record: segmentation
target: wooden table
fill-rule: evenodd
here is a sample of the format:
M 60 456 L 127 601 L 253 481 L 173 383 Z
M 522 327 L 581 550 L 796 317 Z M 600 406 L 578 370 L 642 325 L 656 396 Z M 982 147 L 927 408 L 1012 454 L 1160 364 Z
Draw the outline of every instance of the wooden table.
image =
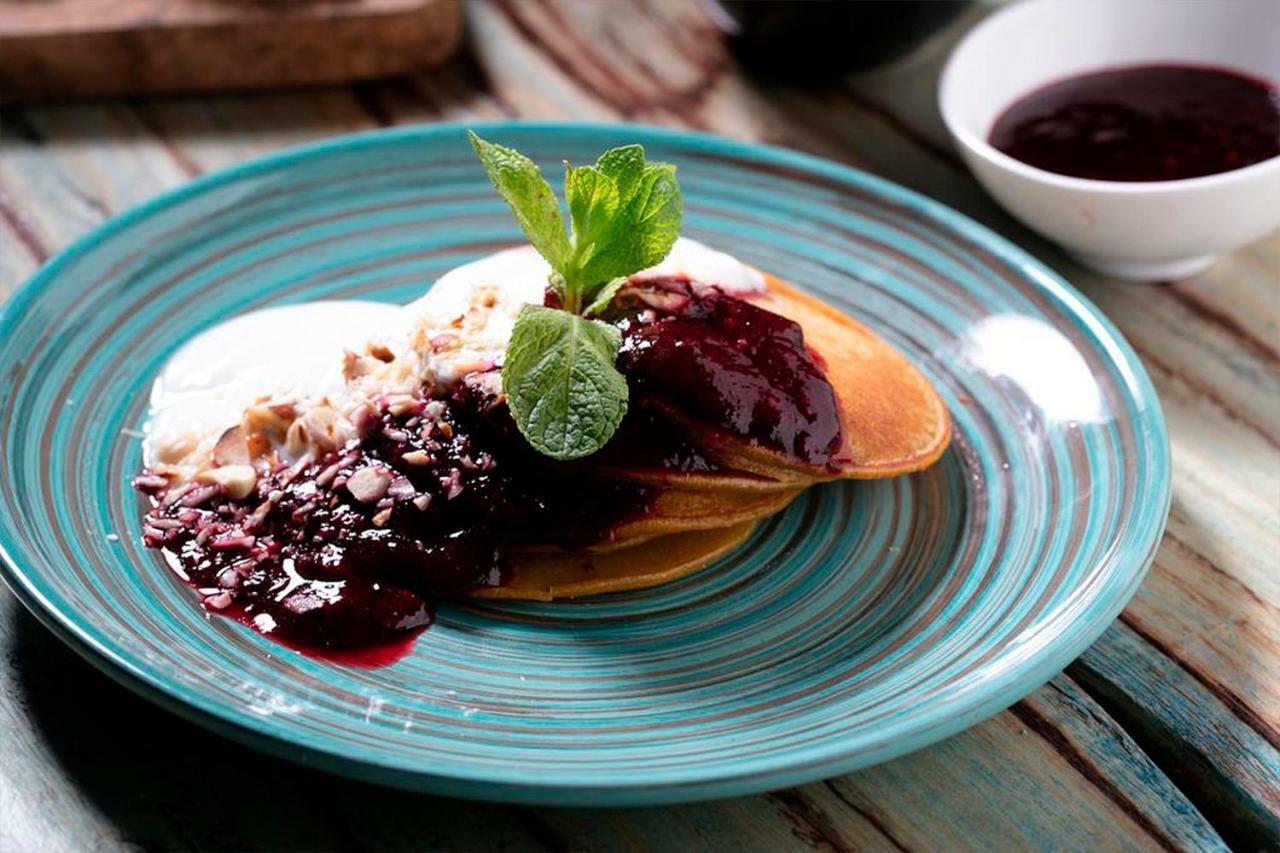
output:
M 952 154 L 933 106 L 933 82 L 951 41 L 982 12 L 976 10 L 906 63 L 891 70 L 812 88 L 792 89 L 753 82 L 728 58 L 711 23 L 695 2 L 508 1 L 469 7 L 471 45 L 442 72 L 383 83 L 299 92 L 22 108 L 0 113 L 0 297 L 12 291 L 46 258 L 105 219 L 198 174 L 305 140 L 390 124 L 499 118 L 568 118 L 682 125 L 803 149 L 866 169 L 933 196 L 1001 231 L 1058 269 L 1110 315 L 1142 356 L 1160 392 L 1173 442 L 1174 494 L 1169 526 L 1154 568 L 1121 619 L 1065 673 L 1003 713 L 939 745 L 856 774 L 766 796 L 649 810 L 553 810 L 460 803 L 357 784 L 260 756 L 153 707 L 112 683 L 66 649 L 0 589 L 0 848 L 5 851 L 146 848 L 279 849 L 380 848 L 716 849 L 1163 848 L 1280 848 L 1280 235 L 1237 253 L 1196 279 L 1148 285 L 1117 282 L 1084 272 L 997 209 Z

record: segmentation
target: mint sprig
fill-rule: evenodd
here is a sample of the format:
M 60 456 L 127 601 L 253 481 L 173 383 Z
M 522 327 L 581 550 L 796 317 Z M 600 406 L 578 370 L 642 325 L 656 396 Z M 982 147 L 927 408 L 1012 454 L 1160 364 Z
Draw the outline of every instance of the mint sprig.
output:
M 525 305 L 516 321 L 501 372 L 510 410 L 522 434 L 538 452 L 557 459 L 575 459 L 598 451 L 615 432 L 627 408 L 627 382 L 614 365 L 622 339 L 616 328 L 588 317 L 603 312 L 628 276 L 660 262 L 670 251 L 678 234 L 684 208 L 673 165 L 646 162 L 642 146 L 630 145 L 609 150 L 592 165 L 574 167 L 566 163 L 565 192 L 572 230 L 566 234 L 561 210 L 553 191 L 534 162 L 513 149 L 491 143 L 469 131 L 473 147 L 501 196 L 505 199 L 522 230 L 553 270 L 549 284 L 561 308 Z
M 506 354 L 503 377 L 509 408 L 524 437 L 539 451 L 558 460 L 583 456 L 603 446 L 619 426 L 627 406 L 628 391 L 625 379 L 613 366 L 622 338 L 615 327 L 552 308 L 529 305 L 522 310 Z

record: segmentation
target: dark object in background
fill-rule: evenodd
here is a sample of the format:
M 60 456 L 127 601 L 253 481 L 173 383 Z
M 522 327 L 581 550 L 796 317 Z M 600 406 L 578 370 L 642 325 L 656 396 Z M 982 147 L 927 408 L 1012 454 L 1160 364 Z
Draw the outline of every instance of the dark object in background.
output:
M 1242 168 L 1280 155 L 1280 91 L 1269 82 L 1209 66 L 1145 65 L 1101 70 L 1060 80 L 1022 96 L 996 119 L 988 140 L 995 148 L 1016 159 L 1050 172 L 1087 179 L 1111 181 L 1166 181 L 1204 176 Z
M 0 103 L 143 93 L 234 89 L 343 82 L 415 71 L 445 60 L 459 44 L 463 24 L 460 0 L 293 0 L 289 2 L 232 2 L 227 0 L 0 0 Z
M 729 37 L 729 47 L 746 69 L 754 74 L 787 82 L 813 82 L 850 72 L 868 70 L 903 56 L 960 14 L 969 4 L 961 0 L 794 0 L 703 0 L 712 16 Z

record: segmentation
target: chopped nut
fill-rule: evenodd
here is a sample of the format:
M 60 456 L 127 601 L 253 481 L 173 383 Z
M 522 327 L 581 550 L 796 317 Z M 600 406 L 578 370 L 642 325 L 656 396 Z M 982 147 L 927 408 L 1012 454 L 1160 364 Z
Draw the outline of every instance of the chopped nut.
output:
M 387 401 L 388 410 L 393 416 L 400 417 L 416 410 L 419 406 L 419 401 L 411 395 L 405 394 L 401 394 L 390 397 Z
M 337 413 L 331 406 L 319 405 L 308 409 L 298 422 L 302 423 L 305 427 L 310 446 L 322 453 L 337 449 L 342 442 L 342 437 Z
M 163 441 L 158 441 L 153 446 L 155 457 L 159 462 L 172 464 L 180 462 L 196 449 L 196 442 L 193 436 L 187 435 L 178 435 Z
M 351 382 L 361 377 L 366 376 L 373 372 L 381 363 L 376 359 L 347 350 L 344 354 L 342 369 L 342 375 L 347 382 Z
M 265 436 L 258 434 L 248 436 L 247 442 L 248 452 L 251 459 L 260 459 L 273 451 L 273 447 L 270 440 Z
M 454 431 L 452 425 L 444 420 L 437 423 L 437 431 L 447 439 L 452 438 Z
M 315 484 L 322 487 L 328 486 L 336 477 L 342 467 L 341 462 L 335 462 L 319 473 L 314 479 Z
M 247 531 L 251 531 L 256 529 L 264 522 L 274 505 L 273 500 L 268 500 L 262 502 L 259 506 L 255 508 L 252 514 L 245 523 L 244 526 Z
M 385 344 L 379 343 L 369 343 L 366 348 L 368 353 L 375 358 L 383 362 L 392 362 L 395 358 L 394 354 Z
M 248 496 L 253 490 L 257 483 L 257 474 L 251 465 L 230 465 L 212 468 L 202 471 L 196 476 L 196 480 L 202 483 L 220 485 L 232 500 L 240 500 Z
M 385 469 L 370 466 L 359 469 L 350 476 L 345 485 L 349 492 L 359 501 L 363 503 L 376 503 L 385 495 L 392 479 L 391 474 Z
M 290 424 L 294 419 L 294 414 L 291 407 L 256 405 L 246 409 L 242 419 L 242 425 L 248 435 L 265 435 L 275 442 L 282 442 Z M 283 416 L 287 413 L 288 417 Z
M 382 510 L 373 516 L 371 520 L 374 525 L 380 527 L 384 526 L 391 516 L 393 511 L 393 509 L 389 507 Z
M 370 405 L 361 405 L 350 416 L 359 437 L 364 438 L 369 436 L 379 424 L 378 413 Z
M 307 428 L 301 420 L 296 420 L 289 426 L 285 440 L 285 447 L 289 454 L 296 457 L 301 455 L 307 451 L 310 437 Z
M 167 478 L 154 474 L 144 474 L 135 478 L 133 482 L 134 487 L 140 490 L 153 494 L 166 488 L 169 482 Z
M 250 453 L 244 430 L 241 426 L 235 426 L 224 431 L 218 440 L 213 450 L 213 460 L 218 466 L 245 465 L 250 464 Z
M 416 494 L 413 484 L 404 476 L 396 476 L 388 489 L 387 497 L 398 501 L 410 499 Z
M 217 550 L 227 550 L 248 549 L 252 548 L 256 540 L 254 536 L 245 534 L 242 530 L 233 529 L 216 536 L 209 543 L 210 548 Z
M 412 504 L 420 511 L 426 511 L 432 500 L 432 495 L 424 493 L 413 499 Z
M 401 460 L 410 465 L 415 466 L 425 466 L 433 464 L 435 460 L 429 454 L 422 450 L 415 450 L 401 455 Z
M 461 344 L 461 340 L 458 335 L 449 333 L 443 333 L 431 338 L 430 343 L 433 350 L 437 352 L 448 350 L 458 349 Z
M 462 481 L 461 472 L 456 468 L 450 470 L 449 474 L 441 477 L 440 480 L 441 485 L 444 490 L 444 495 L 447 500 L 451 500 L 457 497 L 464 489 Z

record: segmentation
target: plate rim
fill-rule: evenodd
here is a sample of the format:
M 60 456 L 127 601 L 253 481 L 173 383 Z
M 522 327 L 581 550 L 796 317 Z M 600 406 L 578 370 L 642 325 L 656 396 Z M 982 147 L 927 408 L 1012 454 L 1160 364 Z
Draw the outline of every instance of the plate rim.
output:
M 124 657 L 111 644 L 87 631 L 70 608 L 59 608 L 40 591 L 37 574 L 19 566 L 7 525 L 0 523 L 0 577 L 37 620 L 108 676 L 170 711 L 271 754 L 356 778 L 431 793 L 530 804 L 641 805 L 681 802 L 756 793 L 838 775 L 885 761 L 947 738 L 1010 706 L 1050 679 L 1091 645 L 1122 611 L 1147 573 L 1161 542 L 1173 493 L 1170 446 L 1161 404 L 1146 369 L 1126 339 L 1094 304 L 1052 269 L 1004 236 L 934 199 L 868 172 L 790 149 L 699 132 L 629 123 L 502 120 L 411 125 L 344 134 L 287 148 L 197 177 L 106 220 L 49 259 L 0 306 L 0 337 L 6 336 L 67 265 L 134 224 L 211 190 L 316 157 L 406 141 L 460 134 L 468 128 L 493 132 L 622 134 L 777 164 L 866 189 L 877 196 L 914 209 L 1013 266 L 1068 316 L 1083 324 L 1130 379 L 1126 387 L 1142 408 L 1137 416 L 1149 431 L 1149 474 L 1160 495 L 1131 548 L 1145 541 L 1145 551 L 1116 561 L 1117 568 L 1128 568 L 1127 582 L 1111 591 L 1109 600 L 1092 599 L 1088 612 L 1069 620 L 1051 610 L 1044 625 L 1056 625 L 1055 637 L 1071 640 L 1048 643 L 975 689 L 933 699 L 929 716 L 914 716 L 870 748 L 853 753 L 834 737 L 741 767 L 708 773 L 684 771 L 668 781 L 616 779 L 603 789 L 596 779 L 557 779 L 552 783 L 520 769 L 430 768 L 365 755 L 354 757 L 331 745 L 309 742 L 251 715 L 203 707 L 199 696 Z

